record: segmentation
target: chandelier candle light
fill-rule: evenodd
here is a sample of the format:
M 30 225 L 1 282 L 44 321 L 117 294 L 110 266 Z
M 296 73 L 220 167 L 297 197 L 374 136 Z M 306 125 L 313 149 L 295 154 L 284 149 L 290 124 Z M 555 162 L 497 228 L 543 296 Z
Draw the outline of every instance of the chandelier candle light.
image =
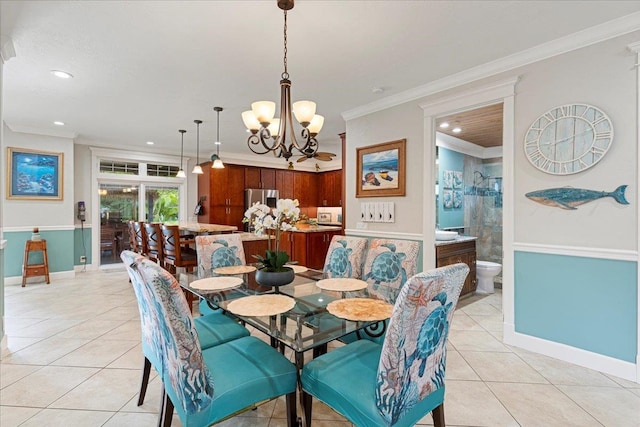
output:
M 258 283 L 265 286 L 275 286 L 277 292 L 277 286 L 285 285 L 292 282 L 295 277 L 293 269 L 285 266 L 289 260 L 289 255 L 285 252 L 280 250 L 280 236 L 282 231 L 291 231 L 296 230 L 295 224 L 301 218 L 298 199 L 279 199 L 274 210 L 268 206 L 257 202 L 246 210 L 243 222 L 249 223 L 254 227 L 256 235 L 273 234 L 275 238 L 275 250 L 272 250 L 272 239 L 268 238 L 268 249 L 264 257 L 257 255 L 253 255 L 259 262 L 261 266 L 257 272 L 255 278 Z
M 242 118 L 245 125 L 252 134 L 247 141 L 250 150 L 257 154 L 265 154 L 271 151 L 277 157 L 283 157 L 287 162 L 293 154 L 294 149 L 304 156 L 310 158 L 316 154 L 318 149 L 318 143 L 315 137 L 320 131 L 323 125 L 324 117 L 316 114 L 316 103 L 311 101 L 299 101 L 294 103 L 292 108 L 290 91 L 291 85 L 287 65 L 287 11 L 294 7 L 294 0 L 277 0 L 278 7 L 284 11 L 284 70 L 281 81 L 280 118 L 274 118 L 276 103 L 269 101 L 259 101 L 251 104 L 252 109 L 242 113 Z M 303 128 L 301 134 L 303 145 L 296 140 L 293 126 L 292 113 Z
M 197 161 L 192 171 L 192 173 L 197 174 L 203 174 L 203 171 L 199 161 L 199 127 L 202 122 L 202 120 L 194 120 L 194 124 L 195 122 L 197 126 Z
M 219 119 L 220 113 L 224 109 L 221 107 L 215 107 L 213 108 L 217 113 L 217 135 L 215 143 L 216 147 L 216 153 L 211 155 L 212 164 L 211 168 L 220 169 L 225 167 L 219 155 L 219 148 L 221 144 L 219 134 Z
M 184 137 L 184 133 L 186 133 L 186 130 L 178 130 L 181 134 L 181 149 L 180 164 L 180 168 L 176 175 L 177 178 L 185 178 L 186 176 L 185 172 L 183 169 L 183 157 Z

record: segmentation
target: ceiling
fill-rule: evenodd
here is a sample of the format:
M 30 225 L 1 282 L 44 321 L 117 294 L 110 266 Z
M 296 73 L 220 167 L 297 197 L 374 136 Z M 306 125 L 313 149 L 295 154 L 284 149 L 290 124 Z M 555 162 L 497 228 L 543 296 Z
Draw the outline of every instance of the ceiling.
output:
M 437 131 L 463 140 L 485 148 L 490 147 L 502 146 L 503 116 L 503 104 L 501 103 L 468 111 L 440 117 L 436 118 L 436 127 Z M 461 132 L 452 132 L 457 127 L 461 128 Z M 445 128 L 440 126 L 446 122 L 449 126 Z
M 178 129 L 185 128 L 185 153 L 195 157 L 195 119 L 204 120 L 200 130 L 201 158 L 213 153 L 216 130 L 215 105 L 225 108 L 220 115 L 221 158 L 250 154 L 241 115 L 254 100 L 269 99 L 279 102 L 279 82 L 283 67 L 283 17 L 274 0 L 244 1 L 0 1 L 1 34 L 12 39 L 17 56 L 4 64 L 4 120 L 11 130 L 74 137 L 77 143 L 178 155 L 180 144 Z M 639 1 L 298 1 L 288 16 L 288 63 L 293 100 L 310 99 L 317 102 L 317 113 L 325 116 L 325 125 L 318 137 L 321 151 L 340 153 L 338 133 L 345 131 L 344 112 L 539 45 L 613 19 L 640 11 Z M 74 79 L 62 80 L 49 73 L 56 68 L 74 74 Z M 63 121 L 66 126 L 55 126 L 52 121 Z

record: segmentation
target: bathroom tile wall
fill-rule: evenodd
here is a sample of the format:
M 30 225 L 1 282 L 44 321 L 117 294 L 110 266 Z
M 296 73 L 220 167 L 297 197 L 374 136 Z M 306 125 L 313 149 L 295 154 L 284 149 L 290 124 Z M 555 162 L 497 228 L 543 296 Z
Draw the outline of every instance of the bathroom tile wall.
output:
M 465 155 L 464 164 L 465 200 L 464 198 L 465 234 L 478 237 L 476 246 L 477 250 L 477 259 L 487 261 L 502 263 L 502 232 L 503 228 L 502 221 L 502 180 L 495 177 L 502 177 L 502 158 L 484 159 L 484 160 Z M 501 275 L 496 280 L 498 288 L 501 281 Z

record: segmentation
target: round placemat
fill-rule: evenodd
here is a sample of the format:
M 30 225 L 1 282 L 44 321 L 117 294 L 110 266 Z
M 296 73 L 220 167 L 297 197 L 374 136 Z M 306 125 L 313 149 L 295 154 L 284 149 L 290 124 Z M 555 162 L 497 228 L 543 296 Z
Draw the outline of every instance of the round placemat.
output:
M 212 270 L 213 273 L 223 275 L 230 275 L 250 273 L 251 272 L 256 271 L 256 267 L 251 265 L 239 265 L 235 266 L 230 266 L 220 267 Z
M 367 288 L 368 283 L 364 281 L 359 279 L 351 278 L 329 278 L 327 279 L 323 279 L 316 282 L 316 286 L 323 290 L 336 291 L 355 291 Z
M 268 316 L 280 314 L 291 310 L 295 305 L 295 299 L 284 295 L 275 295 L 269 294 L 267 295 L 254 295 L 241 298 L 231 301 L 227 306 L 227 310 L 239 316 Z
M 306 272 L 308 269 L 307 267 L 299 265 L 293 264 L 289 264 L 284 266 L 287 267 L 292 268 L 295 274 Z
M 190 287 L 198 290 L 213 291 L 217 291 L 231 289 L 240 286 L 243 282 L 242 278 L 234 277 L 211 277 L 207 278 L 196 280 L 190 283 Z
M 337 317 L 353 321 L 376 321 L 388 319 L 391 315 L 393 310 L 393 305 L 381 300 L 366 298 L 347 298 L 330 302 L 327 306 L 327 311 Z

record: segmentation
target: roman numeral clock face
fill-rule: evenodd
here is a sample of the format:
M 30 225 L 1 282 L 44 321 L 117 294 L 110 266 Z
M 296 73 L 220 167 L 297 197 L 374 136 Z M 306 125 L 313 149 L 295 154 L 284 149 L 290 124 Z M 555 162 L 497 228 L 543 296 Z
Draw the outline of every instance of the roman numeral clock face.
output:
M 593 166 L 602 159 L 610 147 L 613 137 L 613 128 L 610 120 L 604 112 L 593 106 L 582 104 L 570 104 L 554 108 L 542 115 L 534 122 L 526 133 L 524 146 L 526 155 L 531 164 L 544 172 L 556 175 L 566 175 L 580 172 Z

